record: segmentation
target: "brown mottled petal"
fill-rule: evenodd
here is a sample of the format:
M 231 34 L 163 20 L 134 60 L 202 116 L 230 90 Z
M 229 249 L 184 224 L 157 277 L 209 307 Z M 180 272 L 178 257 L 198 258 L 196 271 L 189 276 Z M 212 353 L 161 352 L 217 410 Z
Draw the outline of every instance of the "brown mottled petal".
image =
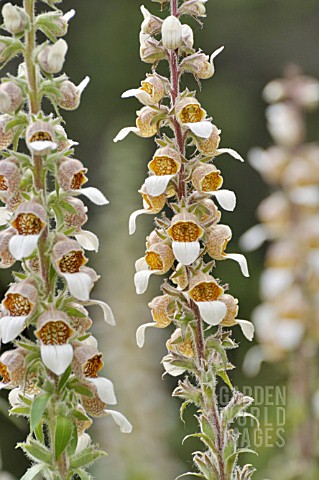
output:
M 10 120 L 10 116 L 5 114 L 6 115 L 0 115 L 0 150 L 3 150 L 10 146 L 13 140 L 14 133 L 12 129 L 10 129 L 6 131 L 6 126 L 7 124 Z
M 73 159 L 69 159 L 63 161 L 60 165 L 58 171 L 58 179 L 60 187 L 65 191 L 76 190 L 80 189 L 83 184 L 87 182 L 87 178 L 85 175 L 87 170 L 79 160 Z
M 235 318 L 237 317 L 239 308 L 238 305 L 238 299 L 234 298 L 232 295 L 228 294 L 224 294 L 218 299 L 226 305 L 227 311 L 225 316 L 221 323 L 221 325 L 228 327 L 235 325 L 237 323 Z
M 97 378 L 98 372 L 102 369 L 104 364 L 102 359 L 102 355 L 95 347 L 88 345 L 82 345 L 80 344 L 75 346 L 74 352 L 73 363 L 73 371 L 77 377 L 83 380 L 86 378 Z
M 150 107 L 145 106 L 141 109 L 138 114 L 136 121 L 136 125 L 138 129 L 138 135 L 142 137 L 146 137 L 146 138 L 154 136 L 157 132 L 158 126 L 156 122 L 152 124 L 154 117 L 158 115 L 158 111 L 157 111 Z
M 216 155 L 220 142 L 220 135 L 221 131 L 214 125 L 212 125 L 213 129 L 211 135 L 206 139 L 198 137 L 195 137 L 194 140 L 197 148 L 203 156 L 205 156 L 212 157 Z
M 1 113 L 8 114 L 16 111 L 20 106 L 23 100 L 22 90 L 14 81 L 10 81 L 8 82 L 3 82 L 0 86 L 0 105 Z
M 8 268 L 14 264 L 16 260 L 15 259 L 11 254 L 9 250 L 9 242 L 10 240 L 15 234 L 16 233 L 14 228 L 10 227 L 0 232 L 0 268 Z
M 0 192 L 12 192 L 16 191 L 19 187 L 20 181 L 20 172 L 17 163 L 14 159 L 8 159 L 0 161 Z
M 2 354 L 0 358 L 0 380 L 4 387 L 9 388 L 13 388 L 19 385 L 23 380 L 25 373 L 25 369 L 24 365 L 25 355 L 23 350 L 19 348 L 7 351 Z
M 2 303 L 5 308 L 10 314 L 10 316 L 28 316 L 33 310 L 37 303 L 38 297 L 38 293 L 37 289 L 28 279 L 19 283 L 12 284 L 8 290 Z
M 78 232 L 80 231 L 82 226 L 86 223 L 88 218 L 86 212 L 87 212 L 87 208 L 81 200 L 77 198 L 71 197 L 65 197 L 65 201 L 75 209 L 77 213 L 73 213 L 71 212 L 65 211 L 64 216 L 64 223 L 67 228 L 75 228 L 75 231 Z
M 225 250 L 230 239 L 231 239 L 232 235 L 231 229 L 226 225 L 221 225 L 213 225 L 207 229 L 206 234 L 207 232 L 207 242 L 206 246 L 208 252 L 211 257 L 217 260 L 223 260 L 225 256 Z

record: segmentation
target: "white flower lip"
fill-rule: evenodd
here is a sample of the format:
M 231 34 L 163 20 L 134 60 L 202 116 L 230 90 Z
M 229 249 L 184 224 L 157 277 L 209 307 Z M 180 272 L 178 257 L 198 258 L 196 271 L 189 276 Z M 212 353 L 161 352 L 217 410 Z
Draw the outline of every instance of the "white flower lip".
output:
M 150 195 L 155 197 L 160 195 L 164 193 L 167 187 L 170 180 L 176 176 L 174 175 L 161 175 L 163 176 L 152 175 L 146 179 L 144 184 L 147 192 Z
M 149 280 L 152 274 L 155 274 L 161 272 L 158 270 L 142 270 L 137 272 L 136 272 L 134 276 L 134 282 L 137 294 L 142 294 L 146 292 L 148 286 Z
M 215 196 L 217 200 L 223 209 L 228 211 L 232 211 L 235 209 L 236 205 L 236 196 L 234 192 L 229 190 L 223 189 L 221 190 L 210 192 L 210 193 Z
M 252 341 L 254 337 L 255 330 L 254 326 L 252 322 L 246 320 L 236 319 L 236 323 L 239 324 L 240 327 L 245 337 L 250 341 Z
M 92 232 L 86 230 L 82 230 L 74 235 L 80 246 L 85 250 L 98 252 L 99 246 L 99 240 L 97 236 Z
M 220 148 L 217 150 L 217 154 L 220 155 L 224 153 L 227 153 L 234 158 L 242 162 L 244 162 L 244 160 L 239 153 L 234 150 L 230 148 Z
M 196 136 L 201 138 L 208 139 L 212 133 L 213 131 L 213 126 L 211 122 L 206 120 L 203 120 L 199 122 L 189 123 L 185 123 L 184 125 L 188 127 L 192 132 Z
M 96 387 L 97 393 L 101 401 L 105 403 L 110 405 L 114 405 L 117 403 L 116 396 L 115 396 L 113 383 L 109 380 L 105 378 L 101 377 L 97 377 L 99 378 L 86 378 L 86 380 L 93 384 Z
M 98 305 L 102 309 L 105 322 L 112 326 L 115 326 L 116 324 L 112 310 L 110 306 L 106 303 L 102 301 L 93 299 L 95 300 L 90 299 L 90 305 Z
M 139 130 L 137 127 L 124 127 L 124 128 L 120 130 L 120 131 L 113 140 L 115 144 L 116 143 L 126 138 L 128 134 L 132 132 L 136 134 L 140 131 Z
M 213 326 L 217 325 L 222 321 L 226 314 L 227 310 L 226 306 L 223 302 L 216 300 L 217 301 L 199 302 L 195 302 L 199 309 L 202 319 L 208 324 Z
M 65 279 L 67 283 L 70 292 L 72 296 L 79 300 L 84 301 L 88 301 L 90 292 L 93 286 L 93 283 L 90 276 L 88 274 L 81 272 L 75 273 L 65 273 L 61 274 Z
M 143 214 L 147 214 L 148 213 L 147 210 L 143 209 L 140 209 L 133 212 L 132 213 L 129 218 L 129 234 L 131 235 L 135 233 L 136 229 L 136 221 L 137 217 Z
M 178 262 L 184 265 L 189 265 L 193 263 L 197 258 L 200 252 L 200 241 L 190 242 L 182 242 L 172 241 L 172 247 L 174 255 Z
M 95 187 L 85 187 L 78 190 L 73 190 L 73 193 L 86 196 L 91 202 L 97 205 L 107 205 L 109 202 L 101 191 Z
M 174 376 L 174 377 L 182 375 L 182 374 L 187 370 L 181 367 L 175 366 L 169 361 L 163 360 L 165 361 L 162 361 L 163 366 L 166 372 L 172 376 Z
M 48 369 L 57 375 L 62 375 L 68 367 L 72 361 L 73 357 L 73 347 L 69 344 L 62 345 L 41 345 L 41 357 L 44 364 Z
M 155 322 L 151 322 L 149 323 L 143 324 L 138 327 L 136 331 L 136 342 L 139 348 L 141 348 L 144 346 L 145 340 L 145 329 L 151 327 L 156 328 L 157 326 Z
M 14 317 L 10 316 L 5 316 L 0 319 L 0 341 L 5 344 L 13 341 L 24 329 L 27 316 Z
M 29 257 L 33 252 L 37 246 L 40 234 L 34 235 L 21 235 L 17 234 L 12 237 L 9 242 L 9 250 L 11 254 L 15 259 L 20 260 L 24 258 Z
M 123 433 L 131 433 L 133 428 L 131 424 L 126 418 L 124 415 L 119 412 L 112 410 L 105 409 L 104 412 L 112 417 L 116 424 L 120 427 L 120 431 Z
M 47 140 L 42 141 L 36 140 L 38 141 L 28 142 L 28 148 L 36 155 L 45 155 L 49 153 L 52 151 L 57 149 L 57 143 Z
M 246 277 L 249 277 L 249 273 L 247 261 L 244 255 L 236 253 L 226 253 L 223 255 L 225 259 L 229 258 L 235 261 L 239 264 L 242 274 Z

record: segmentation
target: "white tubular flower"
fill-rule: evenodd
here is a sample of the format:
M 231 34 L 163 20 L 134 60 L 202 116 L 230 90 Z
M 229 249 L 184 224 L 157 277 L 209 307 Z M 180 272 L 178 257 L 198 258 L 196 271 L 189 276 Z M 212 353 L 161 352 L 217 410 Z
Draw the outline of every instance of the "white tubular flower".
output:
M 140 102 L 147 106 L 151 106 L 159 103 L 163 99 L 166 94 L 165 89 L 165 84 L 163 80 L 160 76 L 156 74 L 157 75 L 149 75 L 145 80 L 141 82 L 141 87 L 137 89 L 132 89 L 128 90 L 122 94 L 122 98 L 136 97 Z
M 4 24 L 5 29 L 13 35 L 18 34 L 24 32 L 27 25 L 27 17 L 23 9 L 14 5 L 10 3 L 6 3 L 2 9 L 2 13 Z
M 3 301 L 2 300 L 3 315 L 0 319 L 0 338 L 3 343 L 8 343 L 15 339 L 24 329 L 27 322 L 31 317 L 36 307 L 38 299 L 38 293 L 36 288 L 33 284 L 26 280 L 16 284 L 12 284 L 8 290 Z
M 173 265 L 175 258 L 172 250 L 169 245 L 162 243 L 156 243 L 147 250 L 145 256 L 138 260 L 135 265 L 136 271 L 134 278 L 135 285 L 137 294 L 143 294 L 146 290 L 148 285 L 149 279 L 152 274 L 161 275 L 167 273 Z
M 213 124 L 209 121 L 205 120 L 206 116 L 206 111 L 202 109 L 199 102 L 193 97 L 185 97 L 177 104 L 176 109 L 176 118 L 181 126 L 189 128 L 194 135 L 201 138 L 208 139 L 211 135 L 213 131 Z
M 0 112 L 5 114 L 15 112 L 21 105 L 23 100 L 23 96 L 21 88 L 12 81 L 4 82 L 0 85 Z
M 142 195 L 143 201 L 143 209 L 136 210 L 130 215 L 129 222 L 129 234 L 131 235 L 135 233 L 136 229 L 136 221 L 137 217 L 143 214 L 155 214 L 160 212 L 164 207 L 166 203 L 166 195 L 162 194 L 157 196 L 153 196 L 147 193 L 145 183 L 138 192 Z
M 182 264 L 189 265 L 195 261 L 199 254 L 200 250 L 200 244 L 199 239 L 204 235 L 204 229 L 198 224 L 198 220 L 196 216 L 187 212 L 181 213 L 174 216 L 171 222 L 171 225 L 167 231 L 167 233 L 172 240 L 172 248 L 176 259 Z
M 246 320 L 241 320 L 236 318 L 238 314 L 238 300 L 232 296 L 228 294 L 224 294 L 220 297 L 220 301 L 224 303 L 227 309 L 226 314 L 221 323 L 222 326 L 226 327 L 230 327 L 235 325 L 239 325 L 245 337 L 250 341 L 252 341 L 254 334 L 255 328 L 254 330 L 254 325 L 250 322 Z
M 55 141 L 54 131 L 53 127 L 50 123 L 39 120 L 29 126 L 26 131 L 26 144 L 29 150 L 32 154 L 41 156 L 49 154 L 58 147 Z
M 194 186 L 198 192 L 207 194 L 214 195 L 222 207 L 226 210 L 233 211 L 236 205 L 236 198 L 235 193 L 229 190 L 219 190 L 223 183 L 223 179 L 220 174 L 221 172 L 214 165 L 208 164 L 202 164 L 195 169 L 192 176 L 192 182 Z
M 57 241 L 53 248 L 53 261 L 57 271 L 66 281 L 70 292 L 77 300 L 88 301 L 90 292 L 94 284 L 94 279 L 92 279 L 89 271 L 93 269 L 87 269 L 83 266 L 87 263 L 87 258 L 84 256 L 83 251 L 79 244 L 74 240 L 68 239 L 67 237 Z
M 52 307 L 39 317 L 37 325 L 38 327 L 35 333 L 41 344 L 41 357 L 44 364 L 47 368 L 57 375 L 62 375 L 71 363 L 73 356 L 73 349 L 72 345 L 68 343 L 74 332 L 69 323 L 68 315 Z
M 59 107 L 63 108 L 65 110 L 74 110 L 79 107 L 82 93 L 90 82 L 90 78 L 88 76 L 77 86 L 69 80 L 64 80 L 59 86 L 59 91 L 60 95 L 55 99 Z
M 226 314 L 226 305 L 219 299 L 224 292 L 223 288 L 219 286 L 215 279 L 211 276 L 207 274 L 199 273 L 191 279 L 187 296 L 198 306 L 201 317 L 208 325 L 217 325 L 222 321 Z
M 179 172 L 181 165 L 181 156 L 176 150 L 169 147 L 165 147 L 157 150 L 154 155 L 152 160 L 149 162 L 148 167 L 152 174 L 145 181 L 145 188 L 148 194 L 154 197 L 158 196 L 164 193 L 169 183 Z
M 0 391 L 2 388 L 11 389 L 16 387 L 23 382 L 26 371 L 24 363 L 25 359 L 25 355 L 23 350 L 19 348 L 7 351 L 2 354 L 0 358 Z
M 38 56 L 38 61 L 41 67 L 46 73 L 55 74 L 59 73 L 63 67 L 65 59 L 66 54 L 68 49 L 67 43 L 63 39 L 59 39 L 55 44 L 46 46 L 40 53 Z
M 169 50 L 176 50 L 181 46 L 182 42 L 182 25 L 176 16 L 171 15 L 166 18 L 163 22 L 161 31 L 162 33 L 162 42 L 164 47 Z
M 153 121 L 156 116 L 159 115 L 159 111 L 145 105 L 137 114 L 138 114 L 136 121 L 136 127 L 127 127 L 123 128 L 113 140 L 115 143 L 124 139 L 128 134 L 132 132 L 141 137 L 148 138 L 153 136 L 157 133 L 158 129 L 157 123 Z
M 232 232 L 230 228 L 226 225 L 219 225 L 213 225 L 207 229 L 206 233 L 207 235 L 207 244 L 206 242 L 207 251 L 212 258 L 218 260 L 232 259 L 238 263 L 241 269 L 242 273 L 245 277 L 249 276 L 248 268 L 246 258 L 242 254 L 234 253 L 224 253 L 228 243 L 232 237 Z
M 9 249 L 12 256 L 18 260 L 21 260 L 31 255 L 37 246 L 40 237 L 47 224 L 47 217 L 45 208 L 35 200 L 31 200 L 31 201 L 20 204 L 11 223 L 12 227 L 16 230 L 17 234 L 10 239 L 9 244 Z

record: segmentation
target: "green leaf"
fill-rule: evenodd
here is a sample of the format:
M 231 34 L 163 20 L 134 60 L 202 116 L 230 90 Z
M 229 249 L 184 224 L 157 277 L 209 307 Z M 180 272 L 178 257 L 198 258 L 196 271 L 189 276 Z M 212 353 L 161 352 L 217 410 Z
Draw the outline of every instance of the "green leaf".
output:
M 33 439 L 29 438 L 28 442 L 26 443 L 19 443 L 17 446 L 21 448 L 27 455 L 27 456 L 33 460 L 43 462 L 49 465 L 51 462 L 51 452 L 43 445 L 39 442 Z
M 218 374 L 227 385 L 230 389 L 233 389 L 233 386 L 226 371 L 222 371 L 218 372 Z
M 78 444 L 78 433 L 76 424 L 73 424 L 73 427 L 71 439 L 68 446 L 68 455 L 70 456 L 74 455 L 75 452 Z
M 64 223 L 64 217 L 63 213 L 61 209 L 58 205 L 54 204 L 52 204 L 51 207 L 54 212 L 56 218 L 57 228 L 60 228 Z
M 82 469 L 78 469 L 74 472 L 80 477 L 81 480 L 92 480 L 92 479 L 91 475 L 90 475 Z
M 70 440 L 72 432 L 72 427 L 73 425 L 71 420 L 67 417 L 58 416 L 56 420 L 55 433 L 54 437 L 54 441 L 55 459 L 57 460 L 66 448 Z
M 28 469 L 27 471 L 20 480 L 30 480 L 34 479 L 37 475 L 38 474 L 46 468 L 46 465 L 41 464 L 37 464 Z
M 71 205 L 66 201 L 62 200 L 60 200 L 59 205 L 61 208 L 73 214 L 77 214 L 77 210 Z
M 101 457 L 104 457 L 108 455 L 104 452 L 99 450 L 97 450 L 93 447 L 88 447 L 88 448 L 71 458 L 70 463 L 70 464 L 72 468 L 76 468 L 88 466 L 97 460 Z
M 60 392 L 62 390 L 66 383 L 69 378 L 72 371 L 72 369 L 71 364 L 66 370 L 61 377 L 59 382 L 58 385 L 58 392 Z
M 188 476 L 193 476 L 204 479 L 206 478 L 201 474 L 193 472 L 188 472 L 186 473 L 185 473 L 175 478 L 177 479 L 174 480 L 177 480 L 183 477 Z
M 77 384 L 76 384 L 72 386 L 72 387 L 76 393 L 80 393 L 78 394 L 89 397 L 93 397 L 93 395 L 92 391 L 85 387 L 81 385 Z
M 38 425 L 42 418 L 46 408 L 51 395 L 50 393 L 45 393 L 40 395 L 39 395 L 34 398 L 31 409 L 30 426 L 31 434 L 34 430 Z
M 30 408 L 26 407 L 13 407 L 9 412 L 10 416 L 12 414 L 19 416 L 19 415 L 28 416 L 30 415 Z
M 43 424 L 44 423 L 40 422 L 39 423 L 35 429 L 34 432 L 38 441 L 43 444 L 44 444 L 45 441 L 43 431 Z
M 78 410 L 74 410 L 73 412 L 73 416 L 78 420 L 83 421 L 81 422 L 85 422 L 89 421 L 90 423 L 90 419 L 80 411 Z
M 68 307 L 63 309 L 65 313 L 69 316 L 79 318 L 86 318 L 87 316 L 87 315 L 77 309 L 73 307 Z
M 184 401 L 180 408 L 180 417 L 181 421 L 185 424 L 184 415 L 184 413 L 188 405 L 192 403 L 192 402 L 188 400 L 189 401 Z

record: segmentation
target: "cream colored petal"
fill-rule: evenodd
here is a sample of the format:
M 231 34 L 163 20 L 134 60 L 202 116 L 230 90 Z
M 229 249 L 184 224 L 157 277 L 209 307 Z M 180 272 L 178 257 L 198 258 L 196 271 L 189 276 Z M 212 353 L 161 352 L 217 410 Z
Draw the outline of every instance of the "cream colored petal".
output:
M 171 362 L 167 361 L 163 361 L 162 363 L 164 368 L 166 372 L 167 373 L 174 377 L 177 376 L 182 375 L 186 370 L 186 369 L 176 366 L 174 366 Z
M 213 129 L 213 126 L 211 122 L 207 121 L 203 120 L 205 121 L 190 123 L 185 123 L 185 127 L 186 125 L 195 135 L 196 136 L 201 138 L 208 139 L 212 133 Z
M 184 265 L 189 265 L 193 263 L 197 258 L 199 254 L 200 250 L 200 244 L 198 241 L 194 242 L 180 242 L 172 241 L 172 247 L 174 255 L 178 262 Z
M 86 76 L 80 83 L 77 87 L 77 89 L 80 95 L 82 94 L 85 89 L 88 85 L 90 81 L 90 77 L 88 76 Z
M 63 19 L 67 22 L 69 22 L 69 20 L 70 20 L 75 16 L 76 12 L 74 9 L 71 9 L 71 10 L 67 12 L 63 15 Z
M 136 272 L 134 276 L 134 282 L 137 294 L 144 294 L 147 289 L 149 281 L 151 275 L 160 272 L 157 270 L 142 270 L 137 272 Z
M 78 436 L 78 440 L 76 449 L 75 454 L 79 454 L 89 446 L 91 442 L 91 437 L 86 433 L 82 433 L 82 434 Z M 0 479 L 1 480 L 1 477 Z
M 138 327 L 136 331 L 136 342 L 139 348 L 141 348 L 144 346 L 145 340 L 145 332 L 146 328 L 152 327 L 156 327 L 157 326 L 156 323 L 152 322 L 150 323 L 143 324 Z
M 84 301 L 89 301 L 89 295 L 93 285 L 92 281 L 89 275 L 81 272 L 70 274 L 63 274 L 63 276 L 66 280 L 69 290 L 72 296 L 79 300 Z
M 99 240 L 97 236 L 92 232 L 85 230 L 81 230 L 80 232 L 74 235 L 76 239 L 82 248 L 89 251 L 95 251 L 97 252 L 99 248 Z
M 106 408 L 105 413 L 111 415 L 116 424 L 120 427 L 120 431 L 123 433 L 131 433 L 131 432 L 133 428 L 131 424 L 126 418 L 124 415 L 119 412 L 112 410 L 107 410 Z
M 246 251 L 251 251 L 255 250 L 261 246 L 267 239 L 267 233 L 265 227 L 260 224 L 252 227 L 248 230 L 240 237 L 239 244 L 242 249 Z
M 25 327 L 25 322 L 28 316 L 14 317 L 9 316 L 5 316 L 0 319 L 0 341 L 5 344 L 11 342 L 23 331 Z
M 76 193 L 81 194 L 85 196 L 93 203 L 97 205 L 105 205 L 109 204 L 109 202 L 101 191 L 95 187 L 86 187 L 78 190 L 75 190 L 74 193 Z
M 234 192 L 229 190 L 224 189 L 222 190 L 215 191 L 210 193 L 215 196 L 222 208 L 228 211 L 232 211 L 235 209 L 236 205 L 236 196 Z
M 49 152 L 57 149 L 57 143 L 50 141 L 47 140 L 43 141 L 38 141 L 30 142 L 27 144 L 30 151 L 37 155 L 45 155 L 49 153 Z
M 231 259 L 237 262 L 239 265 L 243 275 L 246 277 L 249 277 L 249 274 L 247 261 L 244 255 L 235 253 L 228 253 L 223 255 L 225 256 L 223 257 Z
M 230 155 L 234 158 L 241 161 L 242 162 L 244 162 L 244 160 L 239 153 L 232 149 L 228 148 L 219 148 L 217 151 L 217 155 L 220 155 L 224 153 L 228 153 Z
M 129 234 L 131 235 L 135 233 L 136 229 L 136 220 L 139 215 L 145 214 L 148 212 L 144 209 L 140 209 L 135 211 L 130 215 L 129 220 Z
M 149 268 L 149 267 L 147 263 L 145 257 L 142 257 L 137 260 L 136 260 L 135 264 L 135 268 L 136 272 L 138 272 L 144 270 L 148 270 Z
M 119 133 L 117 135 L 113 140 L 116 144 L 119 141 L 123 140 L 128 134 L 132 132 L 136 134 L 139 132 L 139 129 L 135 127 L 126 127 L 122 129 L 121 129 Z
M 137 95 L 142 91 L 139 89 L 130 89 L 126 91 L 121 95 L 121 98 L 124 98 L 137 97 Z
M 73 347 L 69 344 L 65 344 L 63 345 L 41 345 L 41 357 L 44 364 L 48 369 L 57 375 L 62 375 L 71 363 L 73 358 Z
M 245 337 L 250 341 L 252 341 L 254 336 L 254 331 L 255 333 L 254 325 L 249 321 L 245 320 L 235 319 L 236 323 L 239 324 L 240 327 Z
M 21 235 L 17 234 L 10 238 L 9 243 L 9 250 L 11 254 L 15 259 L 20 260 L 24 258 L 29 257 L 33 252 L 37 246 L 39 237 L 41 235 Z
M 100 399 L 103 402 L 110 405 L 114 405 L 117 403 L 116 396 L 115 396 L 113 383 L 109 380 L 105 378 L 101 377 L 97 377 L 99 378 L 88 378 L 86 379 L 96 387 L 97 393 Z
M 150 196 L 156 197 L 164 193 L 166 189 L 169 182 L 175 175 L 165 175 L 161 176 L 153 175 L 146 179 L 144 184 L 147 192 Z
M 91 304 L 100 306 L 103 312 L 105 322 L 112 326 L 115 326 L 116 324 L 113 313 L 110 306 L 106 303 L 102 301 L 98 300 L 92 300 L 91 298 L 90 303 Z
M 199 309 L 202 318 L 207 324 L 212 325 L 218 325 L 222 321 L 226 314 L 227 310 L 225 303 L 218 301 L 200 302 L 195 302 Z

